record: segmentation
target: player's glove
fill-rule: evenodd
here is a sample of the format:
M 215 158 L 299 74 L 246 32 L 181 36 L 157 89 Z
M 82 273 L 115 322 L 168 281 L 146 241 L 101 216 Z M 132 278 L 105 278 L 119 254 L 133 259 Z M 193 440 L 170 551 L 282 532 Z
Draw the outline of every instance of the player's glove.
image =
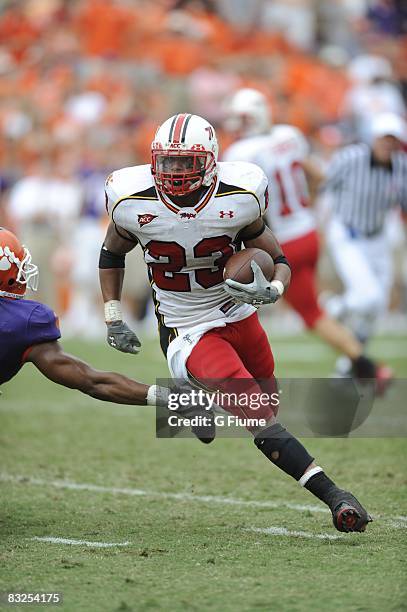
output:
M 258 305 L 274 303 L 280 298 L 283 293 L 284 288 L 281 281 L 268 281 L 265 277 L 259 265 L 254 260 L 250 263 L 254 274 L 254 279 L 252 283 L 246 284 L 240 283 L 231 279 L 225 280 L 225 291 L 235 299 L 235 301 L 249 303 L 247 304 Z
M 129 328 L 127 324 L 122 321 L 107 322 L 107 341 L 110 346 L 122 352 L 127 353 L 138 354 L 141 348 L 141 344 L 136 334 Z

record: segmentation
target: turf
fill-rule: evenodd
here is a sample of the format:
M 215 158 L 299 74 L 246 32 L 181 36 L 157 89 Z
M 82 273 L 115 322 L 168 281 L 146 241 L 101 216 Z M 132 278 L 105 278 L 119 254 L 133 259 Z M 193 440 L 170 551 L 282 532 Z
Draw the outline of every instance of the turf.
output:
M 341 486 L 354 490 L 376 518 L 365 534 L 346 534 L 336 540 L 263 534 L 249 529 L 275 527 L 312 534 L 336 535 L 329 514 L 295 506 L 299 504 L 317 505 L 313 497 L 269 464 L 248 439 L 219 439 L 207 447 L 194 440 L 156 440 L 153 409 L 124 407 L 101 403 L 48 383 L 28 365 L 14 381 L 2 387 L 0 448 L 1 456 L 1 568 L 0 591 L 63 591 L 65 603 L 58 608 L 69 611 L 190 610 L 362 611 L 405 610 L 405 533 L 407 508 L 406 493 L 406 440 L 399 438 L 310 439 L 305 443 Z M 100 367 L 116 369 L 149 383 L 167 372 L 156 342 L 145 341 L 143 356 L 135 357 L 120 354 L 100 344 L 67 341 L 66 348 Z M 273 341 L 280 376 L 325 376 L 332 370 L 334 355 L 309 336 Z M 407 358 L 403 354 L 406 338 L 377 339 L 372 350 L 392 365 L 399 376 L 407 377 Z M 31 540 L 42 535 L 99 542 L 130 542 L 129 546 L 109 548 L 64 545 Z M 60 488 L 55 484 L 69 482 L 139 490 L 140 495 L 99 490 Z M 203 496 L 218 496 L 250 501 L 276 502 L 276 507 L 226 503 Z M 157 492 L 185 494 L 178 497 L 158 497 Z

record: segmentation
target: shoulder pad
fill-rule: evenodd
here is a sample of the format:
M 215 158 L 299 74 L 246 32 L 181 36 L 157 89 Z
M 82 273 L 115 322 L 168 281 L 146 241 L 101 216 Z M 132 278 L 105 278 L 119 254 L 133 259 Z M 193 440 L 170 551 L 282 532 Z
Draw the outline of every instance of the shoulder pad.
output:
M 148 199 L 157 197 L 153 178 L 151 174 L 151 169 L 150 165 L 137 166 L 129 167 L 114 171 L 107 178 L 105 184 L 105 189 L 107 198 L 108 212 L 110 213 L 116 204 L 120 201 L 124 200 L 128 197 L 135 196 L 142 194 Z
M 227 148 L 223 155 L 223 161 L 238 161 L 255 162 L 256 157 L 260 149 L 267 145 L 269 138 L 268 136 L 259 136 L 241 139 L 235 142 Z
M 258 192 L 259 187 L 262 188 L 264 183 L 267 184 L 267 179 L 262 169 L 258 165 L 248 162 L 237 161 L 233 162 L 219 162 L 219 177 L 220 181 L 237 187 L 243 190 Z
M 27 341 L 29 345 L 33 345 L 56 340 L 60 338 L 61 336 L 58 319 L 54 311 L 44 304 L 38 303 L 32 311 L 27 324 Z
M 219 181 L 218 194 L 227 195 L 227 193 L 235 193 L 250 194 L 254 197 L 260 210 L 260 214 L 263 215 L 267 207 L 267 198 L 268 180 L 263 170 L 256 164 L 245 162 L 219 162 Z

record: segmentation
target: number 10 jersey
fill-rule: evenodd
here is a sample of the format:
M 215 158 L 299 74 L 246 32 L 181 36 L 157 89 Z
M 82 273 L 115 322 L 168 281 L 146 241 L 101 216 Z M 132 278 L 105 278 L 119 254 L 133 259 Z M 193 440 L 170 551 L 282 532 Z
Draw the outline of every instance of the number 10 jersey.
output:
M 106 180 L 107 208 L 113 222 L 119 229 L 123 228 L 141 245 L 148 268 L 157 315 L 160 323 L 171 328 L 190 328 L 226 317 L 235 305 L 223 288 L 223 270 L 226 262 L 240 246 L 239 232 L 265 213 L 267 205 L 267 180 L 263 171 L 256 165 L 244 162 L 220 162 L 218 166 L 218 175 L 212 185 L 194 207 L 180 208 L 165 195 L 157 192 L 149 165 L 130 167 L 115 171 Z M 242 320 L 254 311 L 254 307 L 243 304 L 230 315 L 229 321 Z

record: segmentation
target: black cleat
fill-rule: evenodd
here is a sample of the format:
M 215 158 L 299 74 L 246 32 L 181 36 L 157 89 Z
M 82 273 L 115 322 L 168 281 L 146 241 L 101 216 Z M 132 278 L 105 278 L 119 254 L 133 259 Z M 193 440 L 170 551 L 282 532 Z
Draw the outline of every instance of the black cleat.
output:
M 202 426 L 192 426 L 191 429 L 192 433 L 204 444 L 208 444 L 214 441 L 216 434 L 216 428 L 212 417 L 210 425 Z
M 202 443 L 207 444 L 211 443 L 216 438 L 216 428 L 214 418 L 214 414 L 212 409 L 208 410 L 204 397 L 202 403 L 198 405 L 194 403 L 185 407 L 181 406 L 175 411 L 177 415 L 189 419 L 198 418 L 200 424 L 191 426 L 191 431 Z M 191 387 L 186 385 L 183 389 L 184 393 L 191 391 Z
M 368 523 L 373 521 L 371 517 L 358 501 L 351 493 L 338 489 L 333 497 L 330 505 L 333 519 L 333 523 L 336 529 L 341 532 L 364 532 Z

